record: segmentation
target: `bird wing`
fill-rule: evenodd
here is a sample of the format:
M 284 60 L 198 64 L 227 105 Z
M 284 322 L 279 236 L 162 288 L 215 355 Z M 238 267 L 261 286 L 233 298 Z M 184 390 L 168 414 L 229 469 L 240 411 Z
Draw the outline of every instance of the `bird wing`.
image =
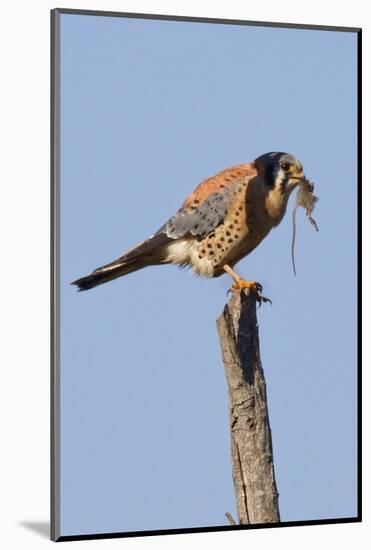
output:
M 248 164 L 243 164 L 228 169 L 218 173 L 214 176 L 203 181 L 185 201 L 177 213 L 168 220 L 154 235 L 166 234 L 170 239 L 176 239 L 188 236 L 193 236 L 199 239 L 203 239 L 223 223 L 227 215 L 230 206 L 234 201 L 237 194 L 241 189 L 241 183 L 246 182 L 246 178 L 249 180 L 257 174 L 254 165 Z

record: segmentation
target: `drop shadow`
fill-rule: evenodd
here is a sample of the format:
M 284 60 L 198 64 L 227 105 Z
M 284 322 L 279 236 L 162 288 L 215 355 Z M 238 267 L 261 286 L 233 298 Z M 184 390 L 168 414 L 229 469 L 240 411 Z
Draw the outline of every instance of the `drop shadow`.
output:
M 33 531 L 44 538 L 50 539 L 50 523 L 46 521 L 19 521 L 18 524 L 28 529 Z

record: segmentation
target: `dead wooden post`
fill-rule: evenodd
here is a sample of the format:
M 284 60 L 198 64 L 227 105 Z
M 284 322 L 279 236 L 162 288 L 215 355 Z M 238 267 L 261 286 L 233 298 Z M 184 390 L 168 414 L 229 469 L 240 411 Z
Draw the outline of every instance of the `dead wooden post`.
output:
M 256 300 L 252 296 L 234 293 L 217 321 L 217 326 L 228 387 L 231 436 L 232 466 L 234 484 L 237 503 L 238 524 L 276 523 L 280 521 L 278 502 L 278 494 L 275 480 L 270 426 L 269 422 L 265 379 L 260 359 L 259 340 L 256 311 Z

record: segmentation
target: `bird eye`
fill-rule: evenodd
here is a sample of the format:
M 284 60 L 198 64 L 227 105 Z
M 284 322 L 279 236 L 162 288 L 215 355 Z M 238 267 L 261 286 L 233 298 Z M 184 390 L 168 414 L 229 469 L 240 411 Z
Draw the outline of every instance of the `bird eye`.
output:
M 281 165 L 282 169 L 287 172 L 289 172 L 291 168 L 291 164 L 288 162 L 283 162 Z

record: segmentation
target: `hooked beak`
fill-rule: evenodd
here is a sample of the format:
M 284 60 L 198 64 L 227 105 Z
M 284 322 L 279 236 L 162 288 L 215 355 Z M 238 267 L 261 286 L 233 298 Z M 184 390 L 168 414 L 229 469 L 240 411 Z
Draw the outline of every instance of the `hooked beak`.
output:
M 298 181 L 306 181 L 306 178 L 302 170 L 301 171 L 296 173 L 296 174 L 291 176 L 290 179 L 294 179 Z

